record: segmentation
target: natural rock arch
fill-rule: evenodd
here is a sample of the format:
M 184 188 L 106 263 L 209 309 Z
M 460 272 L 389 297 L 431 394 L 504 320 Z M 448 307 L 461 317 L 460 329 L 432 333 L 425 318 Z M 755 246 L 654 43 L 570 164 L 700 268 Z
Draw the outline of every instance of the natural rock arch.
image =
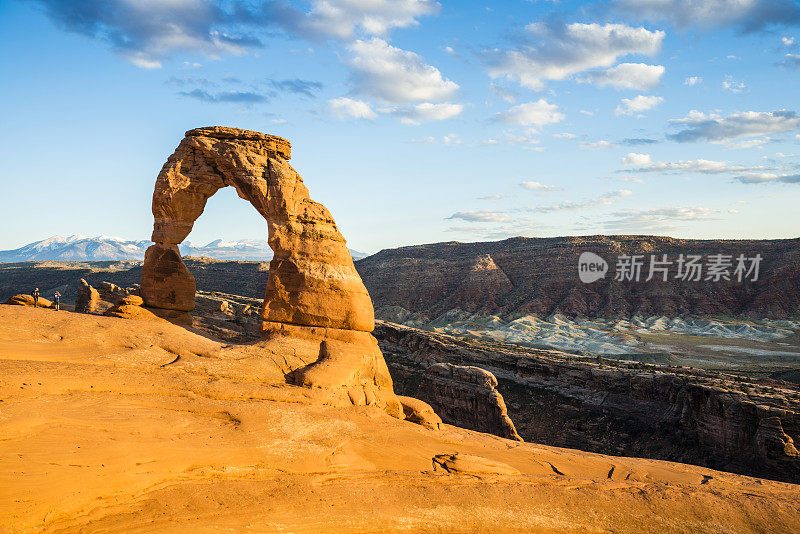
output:
M 324 206 L 312 200 L 299 174 L 289 165 L 290 145 L 285 139 L 252 131 L 221 127 L 208 127 L 190 130 L 159 172 L 153 196 L 152 209 L 155 220 L 152 238 L 155 244 L 147 250 L 142 271 L 141 294 L 147 307 L 188 313 L 194 308 L 195 280 L 182 261 L 177 245 L 187 237 L 210 197 L 223 187 L 231 186 L 268 221 L 268 243 L 273 250 L 262 314 L 262 340 L 259 347 L 281 359 L 288 379 L 298 385 L 343 389 L 353 404 L 376 404 L 402 419 L 402 408 L 392 389 L 392 381 L 376 340 L 370 334 L 374 327 L 374 311 L 369 295 L 354 266 L 349 250 L 332 217 Z
M 374 313 L 368 293 L 356 271 L 346 244 L 327 208 L 311 199 L 301 177 L 289 164 L 290 143 L 282 138 L 251 131 L 220 127 L 209 127 L 190 130 L 163 167 L 157 178 L 152 205 L 155 221 L 152 239 L 155 243 L 147 252 L 142 274 L 142 295 L 147 305 L 157 308 L 188 311 L 194 308 L 195 281 L 183 264 L 177 246 L 188 236 L 210 197 L 223 187 L 231 186 L 267 220 L 269 244 L 273 251 L 262 316 L 264 321 L 371 332 L 374 327 Z

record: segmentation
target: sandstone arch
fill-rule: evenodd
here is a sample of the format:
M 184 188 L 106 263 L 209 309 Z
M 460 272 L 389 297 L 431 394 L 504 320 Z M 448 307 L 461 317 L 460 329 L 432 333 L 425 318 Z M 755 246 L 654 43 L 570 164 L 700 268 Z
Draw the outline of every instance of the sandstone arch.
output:
M 269 244 L 275 254 L 271 262 L 263 312 L 263 321 L 371 332 L 374 327 L 374 314 L 368 293 L 356 271 L 345 242 L 327 208 L 311 199 L 301 177 L 289 164 L 290 143 L 282 138 L 234 128 L 209 127 L 190 130 L 161 170 L 156 182 L 152 206 L 155 221 L 152 239 L 155 244 L 148 251 L 142 275 L 142 292 L 146 303 L 151 307 L 187 311 L 193 308 L 195 291 L 193 279 L 181 260 L 177 247 L 189 234 L 194 223 L 202 213 L 208 199 L 221 188 L 231 186 L 267 220 Z
M 195 280 L 182 261 L 177 246 L 187 237 L 210 197 L 223 187 L 231 186 L 268 221 L 268 243 L 273 250 L 262 314 L 263 347 L 265 351 L 278 354 L 285 359 L 289 378 L 299 385 L 347 388 L 350 399 L 357 404 L 379 403 L 392 412 L 402 411 L 392 391 L 392 382 L 376 341 L 369 333 L 374 329 L 374 313 L 369 295 L 355 268 L 345 242 L 327 208 L 311 199 L 301 177 L 288 163 L 291 147 L 285 139 L 252 131 L 221 127 L 190 129 L 157 177 L 152 204 L 154 218 L 153 245 L 147 250 L 142 271 L 141 295 L 149 308 L 187 312 L 194 308 Z

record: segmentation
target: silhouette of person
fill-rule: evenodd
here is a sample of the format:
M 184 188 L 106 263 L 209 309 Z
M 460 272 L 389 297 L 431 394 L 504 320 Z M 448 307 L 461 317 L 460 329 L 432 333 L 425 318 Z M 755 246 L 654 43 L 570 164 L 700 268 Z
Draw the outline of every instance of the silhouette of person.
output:
M 61 294 L 57 290 L 54 294 L 54 306 L 56 311 L 60 311 L 60 300 Z

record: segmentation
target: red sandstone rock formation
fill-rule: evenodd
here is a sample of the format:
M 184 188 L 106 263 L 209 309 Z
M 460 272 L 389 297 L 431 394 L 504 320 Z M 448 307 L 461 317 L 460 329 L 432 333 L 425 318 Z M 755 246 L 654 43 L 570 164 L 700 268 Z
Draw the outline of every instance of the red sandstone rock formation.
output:
M 155 243 L 147 252 L 142 270 L 141 294 L 146 305 L 154 309 L 188 312 L 195 306 L 195 280 L 182 261 L 177 247 L 189 234 L 195 221 L 203 212 L 207 199 L 222 187 L 231 186 L 268 221 L 268 243 L 273 250 L 262 314 L 263 348 L 287 357 L 287 377 L 296 384 L 311 387 L 345 388 L 352 404 L 376 404 L 402 419 L 402 409 L 392 390 L 392 381 L 377 342 L 370 334 L 374 327 L 374 313 L 369 295 L 354 267 L 351 255 L 331 215 L 324 206 L 311 200 L 300 176 L 289 164 L 290 143 L 281 138 L 250 131 L 221 127 L 207 127 L 189 131 L 163 167 L 156 181 L 152 209 L 155 221 L 152 239 Z

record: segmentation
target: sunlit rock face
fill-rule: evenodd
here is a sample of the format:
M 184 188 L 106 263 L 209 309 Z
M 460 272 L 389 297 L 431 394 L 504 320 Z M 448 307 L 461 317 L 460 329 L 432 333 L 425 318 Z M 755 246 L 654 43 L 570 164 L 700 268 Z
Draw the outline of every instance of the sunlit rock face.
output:
M 224 127 L 206 127 L 189 131 L 163 167 L 156 181 L 152 204 L 154 218 L 153 245 L 148 249 L 142 271 L 141 294 L 147 307 L 190 312 L 195 303 L 195 281 L 181 259 L 177 246 L 188 236 L 210 197 L 223 187 L 231 186 L 265 218 L 268 224 L 268 242 L 273 251 L 261 319 L 265 349 L 292 354 L 295 362 L 287 368 L 287 378 L 297 385 L 346 388 L 353 404 L 380 404 L 391 413 L 402 417 L 402 408 L 393 393 L 391 379 L 375 339 L 369 333 L 374 329 L 374 312 L 370 297 L 354 266 L 350 252 L 329 211 L 310 197 L 301 177 L 288 163 L 291 147 L 285 139 L 256 132 Z
M 222 187 L 231 186 L 267 220 L 269 245 L 274 250 L 263 312 L 264 321 L 370 332 L 374 328 L 373 309 L 368 293 L 355 269 L 345 241 L 327 209 L 311 199 L 301 177 L 289 164 L 290 143 L 282 138 L 234 128 L 211 127 L 190 130 L 161 170 L 156 182 L 152 207 L 155 221 L 152 239 L 156 244 L 145 263 L 147 273 L 143 274 L 142 289 L 146 303 L 155 307 L 182 310 L 190 309 L 194 294 L 193 285 L 187 278 L 179 255 L 167 253 L 188 236 L 196 219 L 202 214 L 208 199 Z M 164 284 L 176 289 L 174 303 L 163 300 Z M 191 292 L 192 299 L 184 298 Z

